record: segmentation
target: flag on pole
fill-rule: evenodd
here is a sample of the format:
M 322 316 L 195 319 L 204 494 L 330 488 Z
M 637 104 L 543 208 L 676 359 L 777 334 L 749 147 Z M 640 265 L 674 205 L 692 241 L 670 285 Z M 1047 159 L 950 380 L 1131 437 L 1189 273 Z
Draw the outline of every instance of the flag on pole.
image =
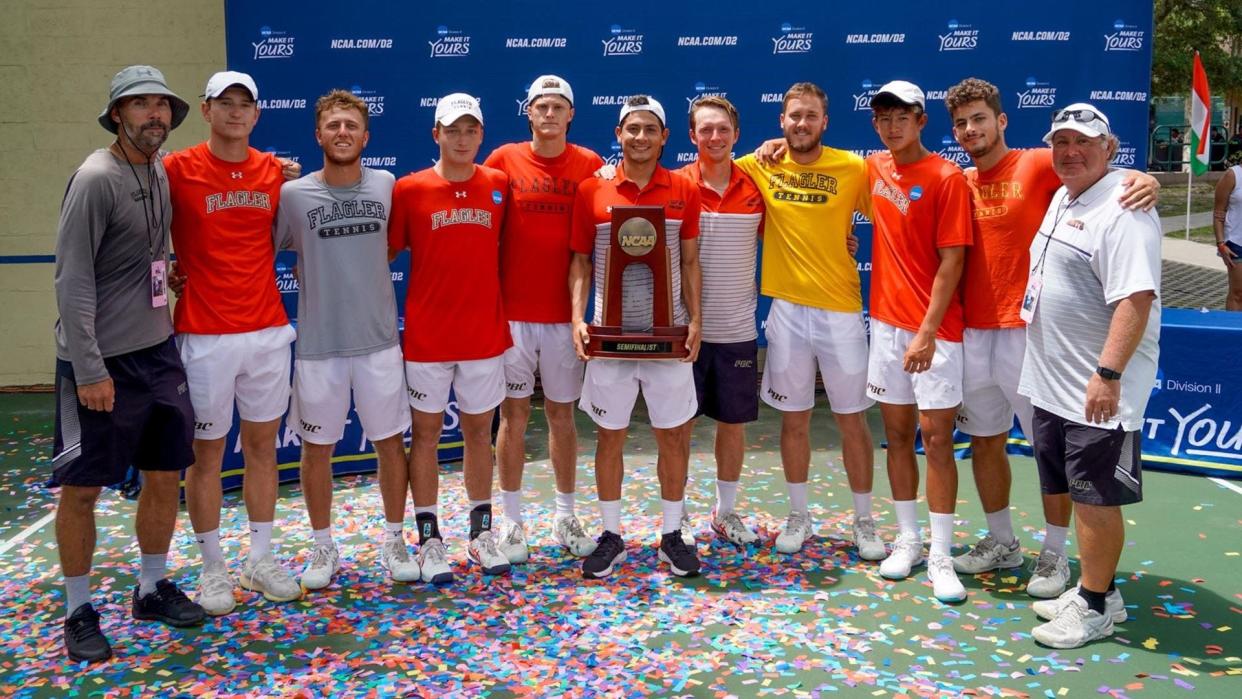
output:
M 1197 50 L 1194 57 L 1191 103 L 1191 128 L 1192 134 L 1190 163 L 1193 174 L 1202 175 L 1209 169 L 1210 151 L 1209 145 L 1210 123 L 1210 96 L 1208 80 Z

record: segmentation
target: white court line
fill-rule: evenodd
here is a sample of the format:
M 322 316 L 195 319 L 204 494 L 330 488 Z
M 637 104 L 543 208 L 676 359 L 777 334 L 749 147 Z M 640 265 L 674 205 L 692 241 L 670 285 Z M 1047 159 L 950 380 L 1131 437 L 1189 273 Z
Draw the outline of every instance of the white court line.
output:
M 1223 479 L 1213 477 L 1208 479 L 1219 485 L 1229 489 L 1239 494 L 1242 494 L 1242 486 Z M 0 549 L 0 553 L 2 553 L 4 549 Z
M 19 544 L 37 532 L 50 522 L 55 519 L 55 512 L 51 512 L 30 525 L 12 538 L 0 546 L 0 556 L 6 553 L 12 548 Z

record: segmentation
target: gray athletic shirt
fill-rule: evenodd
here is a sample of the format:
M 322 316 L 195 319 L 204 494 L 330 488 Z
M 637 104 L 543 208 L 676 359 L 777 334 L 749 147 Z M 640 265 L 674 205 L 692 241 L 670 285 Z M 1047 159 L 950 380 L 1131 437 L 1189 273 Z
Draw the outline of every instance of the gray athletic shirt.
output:
M 153 166 L 154 193 L 148 190 L 148 166 L 140 163 L 131 167 L 104 148 L 91 153 L 70 179 L 61 208 L 57 237 L 54 283 L 59 315 L 55 328 L 57 357 L 71 362 L 78 385 L 94 383 L 110 378 L 102 359 L 154 346 L 168 339 L 173 330 L 168 306 L 151 307 L 151 254 L 167 263 L 172 212 L 166 173 L 157 158 Z
M 277 249 L 292 247 L 298 253 L 298 337 L 295 347 L 298 359 L 318 359 L 362 355 L 395 346 L 398 342 L 396 302 L 387 255 L 387 229 L 395 177 L 386 171 L 363 168 L 360 183 L 347 187 L 331 187 L 322 182 L 321 170 L 282 185 L 275 231 Z

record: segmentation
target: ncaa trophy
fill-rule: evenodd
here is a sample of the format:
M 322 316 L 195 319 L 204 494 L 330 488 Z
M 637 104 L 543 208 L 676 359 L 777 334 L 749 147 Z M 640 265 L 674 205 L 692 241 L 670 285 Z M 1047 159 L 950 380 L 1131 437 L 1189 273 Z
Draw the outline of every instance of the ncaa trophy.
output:
M 689 327 L 673 325 L 673 306 L 670 257 L 666 241 L 665 219 L 663 206 L 618 206 L 612 208 L 611 241 L 606 258 L 601 313 L 602 324 L 588 326 L 589 340 L 585 353 L 594 358 L 639 360 L 644 359 L 680 359 L 689 356 L 685 345 Z M 652 328 L 637 331 L 624 330 L 622 326 L 622 273 L 631 265 L 644 265 L 652 272 Z

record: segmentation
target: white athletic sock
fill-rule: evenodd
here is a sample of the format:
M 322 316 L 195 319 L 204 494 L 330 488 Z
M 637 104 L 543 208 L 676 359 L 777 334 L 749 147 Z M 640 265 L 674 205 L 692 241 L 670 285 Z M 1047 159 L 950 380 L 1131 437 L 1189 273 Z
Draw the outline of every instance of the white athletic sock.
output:
M 1066 545 L 1069 528 L 1055 525 L 1045 522 L 1046 531 L 1043 549 L 1065 556 Z
M 312 536 L 314 543 L 318 546 L 324 546 L 329 547 L 333 546 L 333 543 L 330 526 L 326 528 L 312 531 Z
M 249 523 L 250 535 L 250 547 L 249 560 L 254 561 L 260 560 L 271 553 L 271 542 L 273 530 L 273 522 L 252 522 Z
M 504 516 L 513 522 L 519 524 L 523 522 L 521 510 L 521 491 L 508 491 L 501 489 L 501 497 Z
M 989 532 L 995 540 L 1003 545 L 1010 545 L 1016 541 L 1016 536 L 1013 530 L 1012 525 L 1011 513 L 1007 507 L 998 511 L 985 514 Z
M 677 532 L 680 528 L 684 500 L 672 501 L 661 499 L 661 505 L 663 518 L 661 534 L 666 534 Z
M 138 595 L 141 598 L 155 591 L 156 584 L 166 576 L 167 553 L 149 554 L 143 553 L 140 560 L 139 589 Z
M 63 578 L 66 594 L 66 617 L 68 617 L 82 605 L 92 602 L 90 573 L 79 576 L 67 576 Z
M 195 533 L 195 537 L 199 547 L 202 560 L 204 564 L 214 562 L 225 562 L 220 543 L 219 528 L 207 532 Z
M 385 533 L 385 541 L 398 540 L 404 540 L 403 529 L 403 521 L 399 522 L 393 522 L 385 521 L 384 529 Z
M 600 500 L 599 505 L 605 530 L 620 535 L 620 516 L 621 500 L 606 501 Z
M 900 531 L 903 533 L 910 533 L 915 535 L 922 539 L 917 520 L 916 500 L 901 501 L 893 500 L 893 505 L 895 509 Z
M 716 481 L 716 515 L 721 516 L 734 511 L 739 482 L 735 481 L 725 481 L 718 479 Z
M 860 493 L 858 492 L 851 492 L 854 508 L 856 518 L 868 518 L 872 517 L 872 496 L 871 492 Z
M 557 516 L 573 516 L 575 513 L 575 492 L 565 493 L 557 492 L 555 498 L 555 512 Z
M 930 547 L 930 555 L 950 555 L 952 542 L 955 516 L 953 513 L 940 513 L 930 512 L 930 519 L 931 538 Z
M 790 502 L 790 511 L 804 514 L 808 514 L 808 506 L 807 483 L 795 483 L 787 482 L 786 484 Z

